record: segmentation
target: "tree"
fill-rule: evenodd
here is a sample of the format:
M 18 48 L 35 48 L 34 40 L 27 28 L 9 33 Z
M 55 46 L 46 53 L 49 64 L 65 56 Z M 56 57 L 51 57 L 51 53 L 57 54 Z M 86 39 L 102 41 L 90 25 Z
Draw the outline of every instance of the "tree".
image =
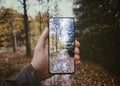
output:
M 42 33 L 42 27 L 43 29 L 42 24 L 42 16 L 40 12 L 39 12 L 37 16 L 35 18 L 36 22 L 40 23 L 39 24 L 39 32 Z
M 28 21 L 27 8 L 26 0 L 20 1 L 22 0 L 19 0 L 23 6 L 24 12 L 24 25 L 25 33 L 26 47 L 26 56 L 29 56 L 27 57 L 31 56 L 31 48 L 30 43 L 29 34 Z
M 24 12 L 24 23 L 25 27 L 24 25 L 25 29 L 25 33 L 26 37 L 25 36 L 26 40 L 26 56 L 31 56 L 31 49 L 29 39 L 29 34 L 28 21 L 27 9 L 26 0 L 23 0 Z
M 18 13 L 16 13 L 18 12 L 12 9 L 8 9 L 2 8 L 0 9 L 1 11 L 0 19 L 1 18 L 0 24 L 1 26 L 0 25 L 1 32 L 2 42 L 0 43 L 4 44 L 1 46 L 10 46 L 12 43 L 13 48 L 13 52 L 16 52 L 16 47 L 17 43 L 16 40 L 17 38 L 16 33 L 18 33 L 19 32 L 21 27 L 22 27 L 22 20 L 20 19 L 22 19 L 20 14 Z M 10 34 L 9 38 L 8 36 L 7 33 L 8 34 Z M 7 41 L 8 40 L 10 41 Z

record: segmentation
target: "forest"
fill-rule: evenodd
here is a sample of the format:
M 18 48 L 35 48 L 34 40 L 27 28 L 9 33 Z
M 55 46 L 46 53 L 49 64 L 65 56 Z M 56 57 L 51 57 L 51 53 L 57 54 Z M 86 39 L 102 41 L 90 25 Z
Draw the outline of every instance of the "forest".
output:
M 120 37 L 119 39 L 120 33 L 120 0 L 37 0 L 34 2 L 31 0 L 15 0 L 17 1 L 13 4 L 17 3 L 17 5 L 13 6 L 12 4 L 12 0 L 7 2 L 5 1 L 7 0 L 0 0 L 0 80 L 5 79 L 7 79 L 15 76 L 22 68 L 24 66 L 31 61 L 33 53 L 34 48 L 39 37 L 44 29 L 44 27 L 48 27 L 48 21 L 50 17 L 64 17 L 62 16 L 69 17 L 74 17 L 76 22 L 75 23 L 75 39 L 79 41 L 81 45 L 80 48 L 80 58 L 82 63 L 78 66 L 75 66 L 75 73 L 71 75 L 56 75 L 47 80 L 46 80 L 42 82 L 43 86 L 119 86 L 120 84 L 120 53 L 119 55 L 120 47 Z M 34 8 L 35 12 L 31 12 L 34 10 L 31 8 Z M 60 44 L 58 41 L 58 48 Z

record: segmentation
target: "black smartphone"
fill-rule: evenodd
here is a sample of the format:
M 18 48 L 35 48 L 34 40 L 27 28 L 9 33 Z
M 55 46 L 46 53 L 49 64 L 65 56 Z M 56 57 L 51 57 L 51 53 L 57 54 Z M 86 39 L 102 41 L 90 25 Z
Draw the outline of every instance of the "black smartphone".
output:
M 67 74 L 74 73 L 75 69 L 74 71 L 75 64 L 74 66 L 74 54 L 75 38 L 75 25 L 74 18 L 68 17 L 53 17 L 49 19 L 49 37 L 48 42 L 49 46 L 48 50 L 49 56 L 49 72 L 53 74 Z

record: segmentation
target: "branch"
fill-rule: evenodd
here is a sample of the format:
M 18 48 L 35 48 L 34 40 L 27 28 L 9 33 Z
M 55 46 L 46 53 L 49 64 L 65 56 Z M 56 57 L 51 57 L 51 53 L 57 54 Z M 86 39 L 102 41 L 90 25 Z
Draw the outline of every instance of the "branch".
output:
M 23 6 L 23 1 L 22 0 L 17 0 L 22 4 Z

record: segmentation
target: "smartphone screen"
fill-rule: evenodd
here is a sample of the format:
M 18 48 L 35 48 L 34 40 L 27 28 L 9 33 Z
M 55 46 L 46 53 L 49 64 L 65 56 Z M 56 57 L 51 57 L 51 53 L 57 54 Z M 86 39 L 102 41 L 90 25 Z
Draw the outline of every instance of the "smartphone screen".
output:
M 65 17 L 61 18 L 63 17 L 54 17 L 49 19 L 49 38 L 48 42 L 49 46 L 48 53 L 49 51 L 49 72 L 52 73 L 63 73 L 61 74 L 66 73 L 74 73 L 74 49 L 75 39 L 74 35 L 75 37 L 75 32 L 74 28 L 75 26 L 74 22 L 74 18 Z

